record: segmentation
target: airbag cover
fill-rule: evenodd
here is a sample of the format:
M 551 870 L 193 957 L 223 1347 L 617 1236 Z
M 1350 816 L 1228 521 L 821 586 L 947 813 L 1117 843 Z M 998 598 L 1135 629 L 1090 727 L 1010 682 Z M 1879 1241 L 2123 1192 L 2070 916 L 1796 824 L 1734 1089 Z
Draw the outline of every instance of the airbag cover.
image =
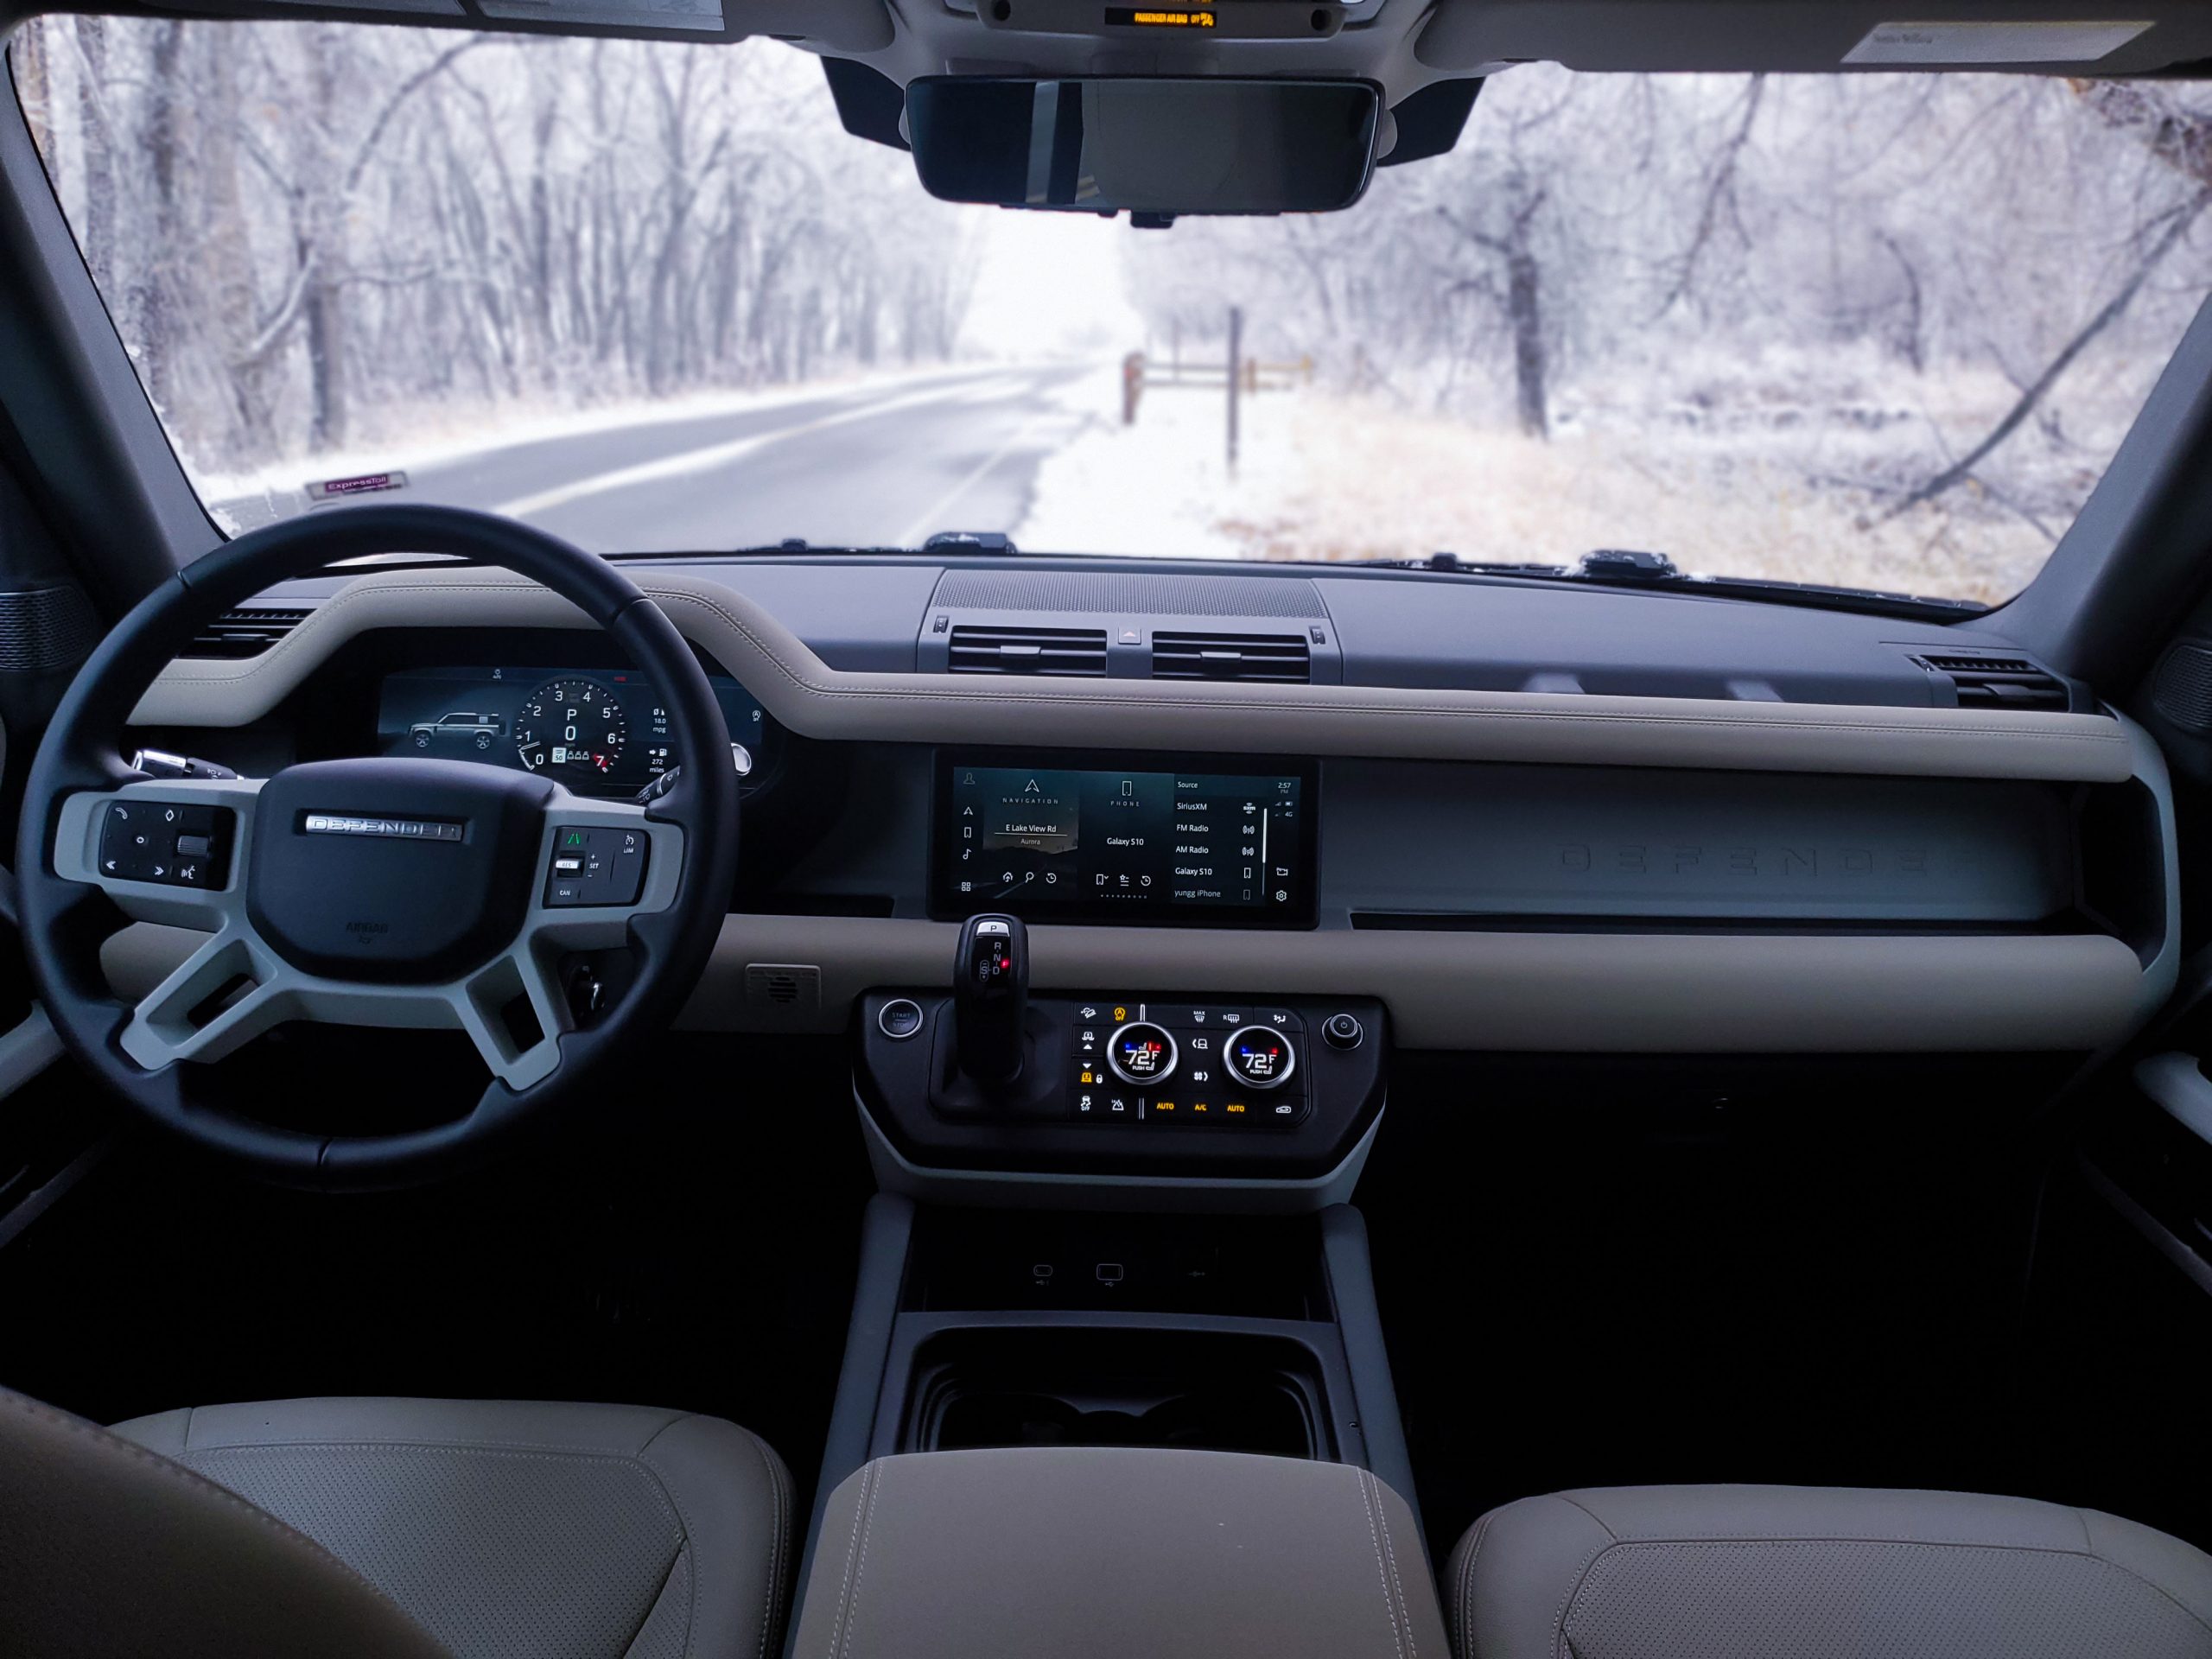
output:
M 556 789 L 550 780 L 471 762 L 395 758 L 309 762 L 282 770 L 263 787 L 255 814 L 247 889 L 248 914 L 265 941 L 289 962 L 310 973 L 342 979 L 420 982 L 449 978 L 478 967 L 516 938 L 530 905 L 547 806 Z

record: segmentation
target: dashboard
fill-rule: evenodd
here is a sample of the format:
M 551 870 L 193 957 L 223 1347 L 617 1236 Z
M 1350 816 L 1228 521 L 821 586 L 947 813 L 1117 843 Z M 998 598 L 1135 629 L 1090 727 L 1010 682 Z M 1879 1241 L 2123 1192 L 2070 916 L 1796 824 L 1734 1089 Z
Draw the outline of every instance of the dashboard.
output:
M 740 742 L 752 734 L 739 890 L 686 1025 L 765 1032 L 844 1032 L 872 993 L 948 982 L 955 918 L 1001 910 L 1029 919 L 1037 988 L 1295 1009 L 1297 997 L 1376 999 L 1398 1045 L 1447 1051 L 1639 1053 L 2092 1051 L 2134 1028 L 2172 985 L 2179 933 L 2170 786 L 2149 735 L 2066 688 L 2064 713 L 1969 708 L 1934 660 L 2005 649 L 1993 631 L 1692 598 L 1573 591 L 1364 571 L 1135 568 L 1130 562 L 803 556 L 658 561 L 629 567 L 696 647 Z M 632 793 L 664 765 L 668 731 L 653 690 L 551 595 L 478 572 L 397 571 L 288 582 L 255 602 L 307 618 L 253 660 L 179 660 L 156 682 L 133 722 L 142 741 L 264 774 L 292 760 L 372 753 L 433 753 L 544 772 L 582 791 Z M 1039 642 L 1077 631 L 1096 654 L 1082 678 L 1038 674 Z M 1305 683 L 1267 683 L 1277 668 L 1237 643 L 1259 635 L 1304 647 Z
M 544 775 L 583 795 L 630 797 L 667 771 L 672 755 L 669 715 L 651 683 L 632 670 L 545 666 L 438 666 L 397 669 L 381 675 L 376 702 L 375 753 L 474 760 Z M 747 772 L 772 764 L 774 734 L 761 704 L 727 674 L 709 677 L 733 741 L 747 749 Z

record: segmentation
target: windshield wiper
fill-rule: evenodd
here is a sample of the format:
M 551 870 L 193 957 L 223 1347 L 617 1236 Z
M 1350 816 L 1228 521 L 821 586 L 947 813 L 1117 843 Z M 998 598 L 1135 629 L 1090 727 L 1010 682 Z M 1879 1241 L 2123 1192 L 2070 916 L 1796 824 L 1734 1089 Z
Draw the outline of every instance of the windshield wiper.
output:
M 799 537 L 785 537 L 777 543 L 719 550 L 710 552 L 680 550 L 613 553 L 604 556 L 622 561 L 804 556 L 913 557 L 920 555 L 969 553 L 1013 555 L 1020 551 L 1009 536 L 999 532 L 942 531 L 931 535 L 919 549 L 889 545 L 812 544 Z
M 612 552 L 602 556 L 615 562 L 639 562 L 792 556 L 914 556 L 917 550 L 889 545 L 853 545 L 811 544 L 801 537 L 786 537 L 777 543 L 709 550 L 685 549 Z
M 1952 619 L 1984 613 L 1988 607 L 1975 601 L 1883 590 L 1752 577 L 1697 575 L 1682 572 L 1667 555 L 1643 550 L 1609 549 L 1592 551 L 1572 564 L 1467 560 L 1446 550 L 1423 559 L 1374 559 L 1351 562 L 1362 566 L 1663 591 L 1690 592 L 1816 608 L 1853 610 L 1914 619 Z

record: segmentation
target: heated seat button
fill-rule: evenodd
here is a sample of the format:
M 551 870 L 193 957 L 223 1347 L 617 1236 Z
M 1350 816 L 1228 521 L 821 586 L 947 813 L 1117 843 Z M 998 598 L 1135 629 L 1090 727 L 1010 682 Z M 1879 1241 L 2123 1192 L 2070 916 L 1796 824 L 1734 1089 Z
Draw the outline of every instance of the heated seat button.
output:
M 1142 1098 L 1140 1094 L 1116 1084 L 1071 1088 L 1070 1096 L 1071 1115 L 1077 1122 L 1123 1125 L 1137 1123 L 1142 1117 Z

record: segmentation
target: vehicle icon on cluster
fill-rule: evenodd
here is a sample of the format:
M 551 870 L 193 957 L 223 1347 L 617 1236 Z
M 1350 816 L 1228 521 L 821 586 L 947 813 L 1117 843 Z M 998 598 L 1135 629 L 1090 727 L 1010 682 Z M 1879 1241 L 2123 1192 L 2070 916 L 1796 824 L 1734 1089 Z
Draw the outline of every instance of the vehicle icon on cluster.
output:
M 409 731 L 415 747 L 428 749 L 437 738 L 467 738 L 478 750 L 488 749 L 504 730 L 504 721 L 499 715 L 459 711 L 444 714 L 434 721 L 414 723 Z

